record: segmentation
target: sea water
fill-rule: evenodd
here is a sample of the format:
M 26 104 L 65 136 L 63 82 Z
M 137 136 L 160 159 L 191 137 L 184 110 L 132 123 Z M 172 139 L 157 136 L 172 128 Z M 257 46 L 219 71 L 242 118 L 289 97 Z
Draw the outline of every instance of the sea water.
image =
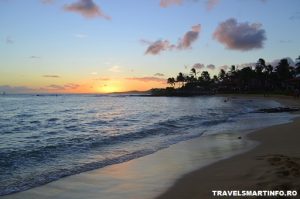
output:
M 286 113 L 256 113 L 255 110 L 281 106 L 277 101 L 259 99 L 246 99 L 217 97 L 213 96 L 189 97 L 154 97 L 126 95 L 5 95 L 0 97 L 0 196 L 21 191 L 51 182 L 60 178 L 142 157 L 179 142 L 198 137 L 233 132 L 247 131 L 290 121 L 292 116 Z

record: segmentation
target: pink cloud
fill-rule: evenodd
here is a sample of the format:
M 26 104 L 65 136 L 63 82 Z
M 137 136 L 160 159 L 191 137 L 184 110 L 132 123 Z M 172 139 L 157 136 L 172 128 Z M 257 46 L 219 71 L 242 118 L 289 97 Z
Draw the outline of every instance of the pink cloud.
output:
M 238 23 L 235 18 L 231 18 L 221 23 L 220 23 L 213 34 L 213 38 L 220 42 L 221 43 L 228 49 L 244 51 L 247 51 L 255 49 L 263 48 L 263 43 L 266 38 L 265 34 L 265 30 L 261 28 L 262 26 L 261 24 L 255 23 L 249 24 L 248 22 L 242 23 Z
M 64 6 L 64 10 L 71 12 L 75 12 L 78 13 L 87 18 L 101 17 L 106 19 L 110 21 L 111 17 L 102 12 L 101 8 L 94 3 L 93 0 L 78 0 L 77 2 L 67 5 Z

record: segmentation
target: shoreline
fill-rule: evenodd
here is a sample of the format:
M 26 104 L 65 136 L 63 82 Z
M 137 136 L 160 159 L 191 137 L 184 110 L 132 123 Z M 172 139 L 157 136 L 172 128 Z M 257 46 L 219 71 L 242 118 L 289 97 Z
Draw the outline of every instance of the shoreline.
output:
M 183 176 L 172 185 L 168 190 L 156 198 L 157 199 L 204 198 L 214 198 L 212 190 L 296 190 L 299 197 L 300 191 L 300 146 L 298 142 L 300 135 L 297 131 L 300 127 L 300 118 L 296 117 L 291 123 L 277 125 L 253 131 L 247 135 L 247 139 L 258 142 L 259 145 L 250 150 L 224 160 L 219 161 L 213 164 L 189 173 Z M 243 95 L 239 96 L 235 95 L 227 95 L 227 97 L 248 98 L 261 98 L 274 100 L 286 106 L 300 106 L 300 101 L 294 98 L 282 96 L 251 96 Z
M 206 169 L 214 165 L 241 155 L 254 148 L 254 141 L 246 139 L 238 139 L 238 136 L 248 137 L 248 134 L 238 133 L 230 133 L 231 137 L 224 133 L 225 138 L 222 138 L 222 135 L 215 135 L 218 139 L 220 138 L 230 142 L 248 142 L 249 145 L 236 148 L 237 151 L 233 153 L 232 152 L 218 159 L 212 159 L 211 162 L 204 164 L 197 164 L 189 159 L 198 159 L 203 157 L 196 157 L 201 150 L 201 145 L 205 144 L 205 139 L 202 137 L 178 143 L 167 148 L 150 155 L 146 156 L 126 162 L 67 177 L 51 183 L 25 191 L 9 195 L 3 196 L 3 198 L 79 198 L 97 198 L 100 196 L 104 198 L 131 198 L 136 195 L 131 193 L 137 190 L 144 191 L 138 181 L 143 185 L 149 185 L 153 190 L 152 195 L 142 194 L 135 198 L 154 198 L 165 191 L 169 192 L 173 187 L 169 188 L 175 181 L 175 185 L 190 174 L 199 170 Z M 163 181 L 160 175 L 165 176 L 169 169 L 174 170 L 171 176 L 167 176 L 170 181 Z M 179 172 L 175 167 L 188 167 Z M 284 105 L 287 105 L 276 98 L 266 98 L 278 101 Z M 121 194 L 112 196 L 111 193 L 121 191 Z M 189 156 L 186 159 L 177 157 L 179 153 L 182 156 Z M 213 148 L 212 152 L 221 151 L 225 149 L 217 149 Z M 261 96 L 252 96 L 255 98 L 265 98 Z M 233 96 L 231 97 L 243 98 L 243 96 Z M 235 145 L 229 143 L 229 148 Z M 141 178 L 152 178 L 151 180 L 143 179 Z M 244 97 L 248 99 L 252 97 L 246 96 Z M 130 197 L 124 197 L 127 193 Z M 156 168 L 152 171 L 152 167 Z M 157 194 L 153 195 L 154 191 Z M 165 171 L 160 168 L 163 167 Z M 125 188 L 129 190 L 122 190 Z M 159 197 L 166 197 L 162 195 Z M 256 130 L 250 132 L 256 132 Z M 171 198 L 177 198 L 172 196 Z

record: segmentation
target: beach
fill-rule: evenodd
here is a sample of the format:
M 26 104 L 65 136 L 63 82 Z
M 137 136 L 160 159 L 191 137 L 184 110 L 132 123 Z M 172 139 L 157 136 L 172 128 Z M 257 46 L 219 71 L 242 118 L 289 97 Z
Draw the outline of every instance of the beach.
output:
M 300 187 L 299 177 L 300 169 L 299 134 L 296 130 L 300 128 L 300 119 L 295 119 L 293 122 L 260 129 L 250 134 L 241 134 L 237 132 L 230 132 L 197 138 L 175 144 L 165 149 L 160 150 L 152 154 L 121 163 L 67 177 L 44 185 L 11 195 L 2 196 L 7 199 L 32 198 L 45 198 L 49 199 L 56 198 L 106 198 L 110 199 L 125 198 L 205 198 L 213 198 L 212 190 L 294 190 Z M 289 97 L 266 98 L 277 101 L 286 106 L 296 107 L 299 102 Z M 255 96 L 225 96 L 232 98 L 247 98 L 253 100 L 261 97 Z
M 299 142 L 300 136 L 299 132 L 300 126 L 300 119 L 297 119 L 291 123 L 275 126 L 254 132 L 249 135 L 249 139 L 256 140 L 261 143 L 258 147 L 250 151 L 201 169 L 186 175 L 175 183 L 167 192 L 158 197 L 159 199 L 172 198 L 213 198 L 212 190 L 293 190 L 297 190 L 299 195 L 300 179 L 300 149 Z

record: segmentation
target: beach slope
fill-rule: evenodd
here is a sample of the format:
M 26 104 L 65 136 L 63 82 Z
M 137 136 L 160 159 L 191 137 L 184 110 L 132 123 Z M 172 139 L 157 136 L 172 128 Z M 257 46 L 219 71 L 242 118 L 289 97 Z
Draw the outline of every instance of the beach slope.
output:
M 212 190 L 298 190 L 299 195 L 300 181 L 300 146 L 299 142 L 300 138 L 300 119 L 296 119 L 291 123 L 274 126 L 251 133 L 248 137 L 253 140 L 259 141 L 261 145 L 250 151 L 216 163 L 207 167 L 195 171 L 184 176 L 173 185 L 169 190 L 158 197 L 158 199 L 195 198 L 213 198 Z

